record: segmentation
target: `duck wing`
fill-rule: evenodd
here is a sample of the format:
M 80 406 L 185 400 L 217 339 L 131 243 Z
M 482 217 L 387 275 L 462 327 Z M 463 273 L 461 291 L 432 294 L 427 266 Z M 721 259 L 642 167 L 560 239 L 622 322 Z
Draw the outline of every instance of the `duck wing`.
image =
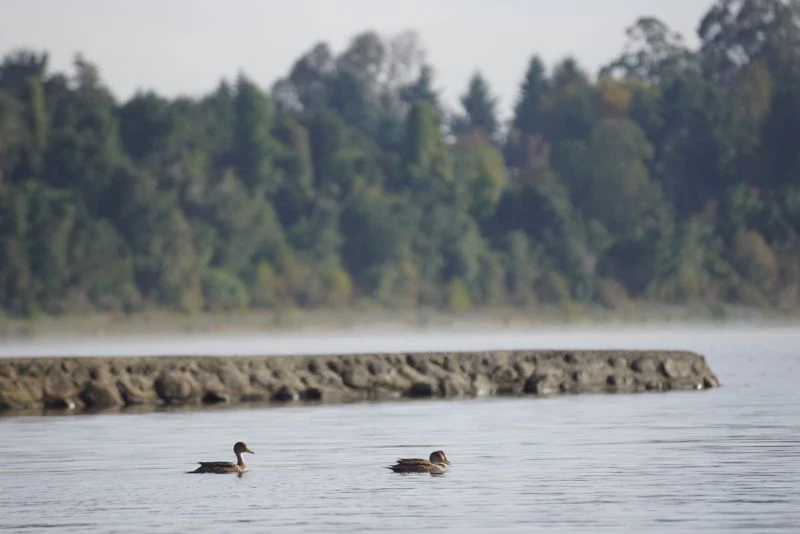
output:
M 220 461 L 218 462 L 198 462 L 202 468 L 212 468 L 210 469 L 219 468 L 219 469 L 226 468 L 233 468 L 236 464 L 229 462 Z
M 402 459 L 398 459 L 396 462 L 397 465 L 410 466 L 425 466 L 430 464 L 429 460 L 424 459 L 414 458 L 406 458 Z
M 428 460 L 422 459 L 398 459 L 396 463 L 387 468 L 395 472 L 408 473 L 415 473 L 430 472 L 433 466 Z

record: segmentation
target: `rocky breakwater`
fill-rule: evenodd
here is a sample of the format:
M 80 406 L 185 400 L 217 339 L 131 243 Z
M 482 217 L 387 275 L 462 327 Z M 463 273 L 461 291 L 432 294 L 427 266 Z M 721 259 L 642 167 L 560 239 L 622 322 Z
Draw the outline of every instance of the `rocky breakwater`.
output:
M 495 395 L 529 395 L 538 396 L 585 393 L 625 393 L 672 390 L 701 390 L 718 386 L 718 381 L 701 354 L 679 351 L 520 351 L 439 353 L 398 353 L 318 356 L 210 357 L 64 358 L 0 359 L 0 414 L 11 414 L 19 410 L 74 411 L 120 409 L 133 406 L 192 405 L 198 406 L 222 403 L 283 403 L 301 401 L 336 402 L 409 398 L 461 397 Z

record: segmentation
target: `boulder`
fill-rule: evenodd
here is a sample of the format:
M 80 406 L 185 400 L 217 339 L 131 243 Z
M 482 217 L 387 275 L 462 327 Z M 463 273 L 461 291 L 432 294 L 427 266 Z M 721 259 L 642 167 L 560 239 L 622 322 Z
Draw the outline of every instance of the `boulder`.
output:
M 125 403 L 119 391 L 114 385 L 103 382 L 94 382 L 85 387 L 80 393 L 80 397 L 87 409 L 102 409 L 123 406 Z
M 194 380 L 189 375 L 179 371 L 170 371 L 162 374 L 155 380 L 154 385 L 156 393 L 166 404 L 180 404 L 190 402 L 196 393 L 197 388 Z

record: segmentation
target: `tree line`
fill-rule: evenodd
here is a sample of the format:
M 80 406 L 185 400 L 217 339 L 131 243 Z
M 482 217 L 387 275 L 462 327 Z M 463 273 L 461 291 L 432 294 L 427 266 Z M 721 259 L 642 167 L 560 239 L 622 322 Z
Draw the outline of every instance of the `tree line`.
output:
M 270 88 L 261 88 L 243 73 L 200 98 L 167 98 L 145 91 L 119 103 L 104 85 L 96 66 L 78 54 L 72 74 L 49 72 L 47 53 L 21 48 L 6 55 L 0 67 L 0 315 L 26 316 L 99 310 L 133 312 L 153 307 L 187 311 L 338 307 L 366 304 L 391 308 L 431 307 L 454 310 L 508 306 L 531 307 L 577 302 L 613 308 L 634 301 L 795 309 L 800 302 L 800 8 L 799 0 L 718 0 L 698 23 L 699 48 L 692 49 L 660 20 L 643 16 L 628 28 L 626 48 L 593 76 L 569 56 L 548 69 L 537 54 L 523 67 L 518 97 L 510 123 L 499 120 L 490 81 L 476 71 L 454 112 L 441 104 L 434 69 L 414 31 L 388 37 L 366 30 L 337 55 L 324 41 L 314 45 Z

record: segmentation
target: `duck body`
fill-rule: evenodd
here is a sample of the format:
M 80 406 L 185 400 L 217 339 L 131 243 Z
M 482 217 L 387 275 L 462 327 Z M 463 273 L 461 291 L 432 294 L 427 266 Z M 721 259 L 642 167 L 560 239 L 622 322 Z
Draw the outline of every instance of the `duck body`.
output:
M 413 458 L 398 459 L 395 464 L 386 468 L 398 473 L 419 473 L 442 474 L 446 472 L 447 467 L 450 463 L 443 451 L 435 451 L 430 455 L 429 459 Z
M 218 474 L 231 473 L 243 473 L 247 471 L 247 467 L 243 462 L 242 464 L 230 462 L 197 462 L 201 465 L 193 471 L 188 472 L 191 473 L 214 473 Z
M 197 462 L 201 465 L 196 469 L 192 471 L 188 471 L 188 473 L 200 473 L 219 474 L 236 473 L 241 474 L 247 472 L 247 467 L 242 457 L 244 452 L 255 454 L 247 445 L 242 442 L 237 442 L 234 446 L 234 452 L 238 462 L 223 462 L 219 461 L 211 462 Z

